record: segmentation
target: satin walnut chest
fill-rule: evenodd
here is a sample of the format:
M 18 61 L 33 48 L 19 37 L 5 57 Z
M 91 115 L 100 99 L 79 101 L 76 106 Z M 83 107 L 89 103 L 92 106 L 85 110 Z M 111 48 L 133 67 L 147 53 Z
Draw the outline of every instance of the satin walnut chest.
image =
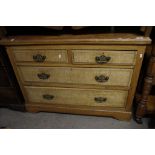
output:
M 25 104 L 27 111 L 35 112 L 42 111 L 56 112 L 77 114 L 81 114 L 101 116 L 108 116 L 123 120 L 129 120 L 131 117 L 131 109 L 136 87 L 143 58 L 147 44 L 151 44 L 151 40 L 147 37 L 138 36 L 133 34 L 101 34 L 99 35 L 74 35 L 52 36 L 19 36 L 4 38 L 0 40 L 0 44 L 5 46 L 8 55 L 19 83 L 21 89 L 25 99 Z

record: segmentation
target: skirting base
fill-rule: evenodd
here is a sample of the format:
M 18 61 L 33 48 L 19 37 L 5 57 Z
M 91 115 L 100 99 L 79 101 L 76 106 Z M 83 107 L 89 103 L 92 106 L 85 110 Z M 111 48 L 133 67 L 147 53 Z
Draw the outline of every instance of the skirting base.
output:
M 119 120 L 126 121 L 130 121 L 131 117 L 131 112 L 122 111 L 110 110 L 105 110 L 97 109 L 90 107 L 84 108 L 72 107 L 56 106 L 43 106 L 35 104 L 31 105 L 33 104 L 26 104 L 26 110 L 29 112 L 52 112 L 65 113 L 76 114 L 85 115 L 102 116 L 112 117 Z

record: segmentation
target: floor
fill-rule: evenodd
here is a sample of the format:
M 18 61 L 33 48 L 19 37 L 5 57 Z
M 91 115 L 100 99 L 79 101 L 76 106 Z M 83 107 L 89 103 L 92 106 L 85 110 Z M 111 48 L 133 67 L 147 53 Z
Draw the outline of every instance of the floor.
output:
M 53 113 L 49 113 L 43 112 L 35 113 L 23 112 L 15 111 L 8 109 L 4 108 L 0 108 L 0 127 L 5 127 L 13 129 L 144 129 L 148 128 L 147 125 L 148 121 L 147 119 L 143 119 L 144 121 L 142 125 L 138 124 L 133 120 L 129 121 L 130 122 L 116 120 L 116 119 L 105 117 L 86 116 L 76 115 L 65 114 Z

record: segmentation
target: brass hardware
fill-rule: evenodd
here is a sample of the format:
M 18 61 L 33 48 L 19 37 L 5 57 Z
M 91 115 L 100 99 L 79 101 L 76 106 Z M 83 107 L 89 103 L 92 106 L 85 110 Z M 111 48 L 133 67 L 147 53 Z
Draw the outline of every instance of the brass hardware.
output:
M 102 55 L 100 56 L 96 56 L 95 59 L 98 64 L 108 63 L 106 62 L 110 61 L 111 57 L 105 56 L 106 55 Z
M 44 93 L 43 98 L 47 100 L 51 100 L 55 97 L 53 95 L 45 94 Z
M 47 57 L 39 54 L 36 55 L 33 55 L 33 60 L 37 62 L 44 62 L 46 58 Z
M 37 74 L 37 75 L 39 78 L 40 79 L 44 80 L 49 78 L 50 76 L 50 74 L 42 73 L 41 74 Z
M 106 102 L 107 98 L 103 97 L 95 97 L 94 99 L 97 103 L 101 103 Z
M 101 75 L 99 76 L 95 76 L 95 80 L 98 82 L 107 82 L 109 78 L 108 76 Z

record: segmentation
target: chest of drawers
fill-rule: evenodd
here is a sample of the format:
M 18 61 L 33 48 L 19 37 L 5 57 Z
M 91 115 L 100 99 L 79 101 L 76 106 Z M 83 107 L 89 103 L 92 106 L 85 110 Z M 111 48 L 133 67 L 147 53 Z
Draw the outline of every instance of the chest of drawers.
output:
M 131 117 L 131 111 L 132 103 L 140 70 L 145 50 L 147 44 L 150 44 L 151 40 L 147 37 L 138 37 L 135 35 L 130 34 L 126 35 L 122 34 L 109 34 L 104 35 L 56 36 L 27 36 L 3 38 L 0 42 L 1 45 L 5 45 L 8 54 L 24 96 L 25 100 L 26 109 L 33 112 L 42 111 L 56 112 L 91 115 L 106 116 L 110 116 L 122 120 L 129 120 Z

